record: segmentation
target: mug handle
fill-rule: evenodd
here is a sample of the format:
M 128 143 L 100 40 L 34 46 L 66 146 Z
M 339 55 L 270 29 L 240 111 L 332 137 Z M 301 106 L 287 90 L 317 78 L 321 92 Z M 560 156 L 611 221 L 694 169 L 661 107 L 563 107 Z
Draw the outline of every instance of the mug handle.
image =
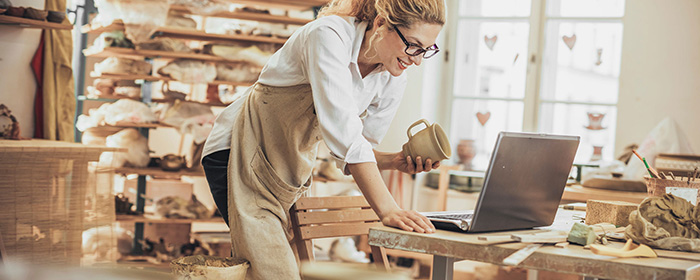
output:
M 407 134 L 409 141 L 412 137 L 411 132 L 412 128 L 413 128 L 418 125 L 422 123 L 425 124 L 426 128 L 429 127 L 427 120 L 423 119 L 421 119 L 415 122 L 410 126 L 409 127 L 407 131 Z

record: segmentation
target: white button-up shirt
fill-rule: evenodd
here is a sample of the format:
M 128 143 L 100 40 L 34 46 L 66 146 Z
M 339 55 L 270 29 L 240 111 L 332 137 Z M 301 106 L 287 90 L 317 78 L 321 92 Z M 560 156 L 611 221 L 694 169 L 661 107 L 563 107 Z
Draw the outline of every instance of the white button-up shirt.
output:
M 341 170 L 345 170 L 345 165 L 350 163 L 377 162 L 372 151 L 384 136 L 397 110 L 406 85 L 406 74 L 394 78 L 382 65 L 362 79 L 357 61 L 360 54 L 360 49 L 367 27 L 367 22 L 358 22 L 353 18 L 345 18 L 337 16 L 326 16 L 311 22 L 296 31 L 287 41 L 270 59 L 262 70 L 258 82 L 270 86 L 283 87 L 304 84 L 311 84 L 315 109 L 323 138 Z M 204 147 L 203 156 L 230 148 L 234 121 L 248 93 L 230 105 L 218 116 Z

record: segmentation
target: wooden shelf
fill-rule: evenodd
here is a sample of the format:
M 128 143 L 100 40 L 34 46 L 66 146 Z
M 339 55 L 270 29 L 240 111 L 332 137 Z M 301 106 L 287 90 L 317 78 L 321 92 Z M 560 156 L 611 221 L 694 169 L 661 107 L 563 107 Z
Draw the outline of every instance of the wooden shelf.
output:
M 282 24 L 286 24 L 303 25 L 311 21 L 310 19 L 294 18 L 260 13 L 236 11 L 232 12 L 228 11 L 219 11 L 215 13 L 211 14 L 198 14 L 194 11 L 190 10 L 188 6 L 182 5 L 171 5 L 170 10 L 179 12 L 211 17 L 215 17 L 235 19 L 265 22 Z
M 190 170 L 184 169 L 176 172 L 170 171 L 165 171 L 159 168 L 154 167 L 144 168 L 122 167 L 115 169 L 115 173 L 126 174 L 130 174 L 147 175 L 155 177 L 159 177 L 178 178 L 181 176 L 204 176 L 204 171 L 201 169 L 194 170 Z
M 231 2 L 234 2 L 238 4 L 269 7 L 273 8 L 288 9 L 303 10 L 310 9 L 314 7 L 322 6 L 329 2 L 329 0 L 263 0 L 235 0 Z
M 89 75 L 93 78 L 102 79 L 128 80 L 135 80 L 158 81 L 174 81 L 184 83 L 187 83 L 185 82 L 178 81 L 168 77 L 148 75 L 126 74 L 103 73 L 100 75 L 95 74 L 97 73 L 92 73 Z M 216 81 L 213 81 L 207 84 L 218 85 L 247 86 L 251 85 L 254 83 L 242 82 Z
M 267 37 L 263 36 L 228 34 L 221 34 L 207 33 L 200 30 L 175 28 L 169 27 L 161 27 L 156 31 L 161 34 L 158 36 L 191 40 L 214 42 L 241 41 L 264 43 L 283 44 L 288 40 L 285 38 L 281 38 L 273 36 Z
M 111 57 L 109 56 L 124 57 L 134 59 L 141 59 L 146 57 L 151 58 L 178 59 L 191 59 L 218 62 L 227 62 L 231 61 L 221 57 L 206 54 L 188 53 L 182 53 L 165 51 L 145 50 L 138 50 L 127 48 L 108 47 L 97 51 L 87 49 L 83 51 L 84 55 L 90 57 Z
M 156 32 L 156 36 L 193 40 L 199 41 L 218 42 L 243 41 L 262 43 L 284 44 L 287 39 L 285 38 L 260 36 L 228 34 L 221 34 L 207 33 L 201 30 L 170 27 L 159 27 Z M 119 30 L 124 30 L 124 24 L 120 21 L 116 21 L 108 26 L 95 26 L 88 24 L 82 27 L 81 30 L 84 33 L 98 33 Z
M 225 223 L 221 217 L 217 217 L 205 219 L 177 219 L 163 218 L 152 215 L 134 215 L 116 214 L 116 221 L 121 222 L 155 223 L 172 224 L 189 224 L 194 222 L 211 223 Z
M 4 15 L 0 15 L 0 24 L 15 25 L 19 27 L 26 28 L 51 29 L 56 29 L 69 30 L 73 29 L 73 25 L 57 23 L 50 22 L 30 19 L 18 17 Z
M 122 122 L 118 122 L 114 125 L 109 125 L 105 124 L 100 127 L 115 127 L 134 128 L 153 128 L 166 127 L 170 127 L 170 126 L 158 123 L 140 123 Z
M 137 101 L 142 101 L 138 98 L 133 98 L 125 96 L 113 95 L 102 95 L 96 98 L 92 98 L 87 96 L 79 96 L 78 99 L 82 101 L 86 101 L 87 100 L 92 101 L 109 102 L 113 102 L 122 99 L 129 99 Z M 189 100 L 180 100 L 181 102 L 194 103 L 206 105 L 211 106 L 227 106 L 229 105 L 224 103 L 218 102 L 205 102 Z M 173 102 L 176 100 L 168 99 L 153 98 L 150 102 L 159 103 L 168 103 Z

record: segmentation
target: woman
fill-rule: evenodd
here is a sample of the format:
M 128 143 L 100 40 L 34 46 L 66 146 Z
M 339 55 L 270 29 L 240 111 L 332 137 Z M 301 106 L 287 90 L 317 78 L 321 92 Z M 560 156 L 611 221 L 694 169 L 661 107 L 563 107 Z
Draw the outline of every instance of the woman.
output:
M 250 261 L 249 276 L 254 279 L 299 279 L 299 273 L 289 241 L 292 237 L 287 213 L 291 206 L 309 186 L 319 143 L 324 140 L 341 170 L 352 175 L 366 199 L 385 225 L 422 233 L 434 232 L 434 226 L 418 212 L 399 209 L 380 177 L 379 169 L 395 169 L 408 173 L 428 171 L 439 166 L 439 162 L 433 162 L 429 159 L 403 157 L 401 153 L 386 153 L 373 150 L 386 132 L 400 102 L 406 83 L 405 69 L 437 53 L 438 49 L 434 42 L 445 21 L 443 0 L 336 0 L 320 12 L 321 17 L 296 31 L 281 49 L 271 57 L 256 83 L 247 94 L 226 108 L 219 116 L 205 146 L 202 163 L 215 200 L 231 230 L 233 255 Z

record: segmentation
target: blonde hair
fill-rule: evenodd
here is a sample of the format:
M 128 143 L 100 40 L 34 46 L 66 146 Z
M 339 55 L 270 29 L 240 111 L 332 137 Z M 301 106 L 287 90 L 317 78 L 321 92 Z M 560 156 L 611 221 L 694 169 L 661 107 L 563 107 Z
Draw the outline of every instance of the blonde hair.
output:
M 378 15 L 386 19 L 388 23 L 394 26 L 409 27 L 414 24 L 420 22 L 424 23 L 445 25 L 445 5 L 443 0 L 333 0 L 322 9 L 319 13 L 319 17 L 331 15 L 348 16 L 354 17 L 361 21 L 368 21 L 371 28 L 374 20 Z

